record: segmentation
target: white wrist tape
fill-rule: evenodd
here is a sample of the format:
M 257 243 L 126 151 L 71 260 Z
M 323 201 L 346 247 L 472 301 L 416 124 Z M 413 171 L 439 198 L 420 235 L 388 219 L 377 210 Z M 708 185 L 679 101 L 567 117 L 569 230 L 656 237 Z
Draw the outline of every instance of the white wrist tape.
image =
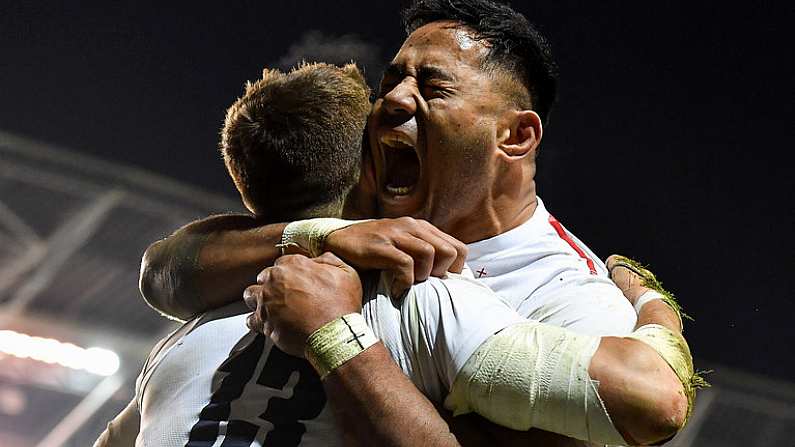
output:
M 527 430 L 533 427 L 600 444 L 623 445 L 625 441 L 615 428 L 598 392 L 598 383 L 592 380 L 588 373 L 588 366 L 599 345 L 600 338 L 575 333 L 562 328 L 536 322 L 514 324 L 491 337 L 473 354 L 459 373 L 444 406 L 458 415 L 473 411 L 500 425 L 517 430 Z
M 639 315 L 643 306 L 650 301 L 657 299 L 663 300 L 663 295 L 658 292 L 654 290 L 649 290 L 639 297 L 634 306 L 635 311 Z
M 358 313 L 352 313 L 338 318 L 324 325 L 309 336 L 305 349 L 305 357 L 315 368 L 322 379 L 335 370 L 343 364 L 375 344 L 378 340 L 362 315 Z
M 316 218 L 293 222 L 287 225 L 283 232 L 281 240 L 277 247 L 280 248 L 283 255 L 286 248 L 298 247 L 309 253 L 310 257 L 315 257 L 319 256 L 324 252 L 325 240 L 332 232 L 347 227 L 356 223 L 365 222 L 368 220 L 346 220 L 334 218 Z

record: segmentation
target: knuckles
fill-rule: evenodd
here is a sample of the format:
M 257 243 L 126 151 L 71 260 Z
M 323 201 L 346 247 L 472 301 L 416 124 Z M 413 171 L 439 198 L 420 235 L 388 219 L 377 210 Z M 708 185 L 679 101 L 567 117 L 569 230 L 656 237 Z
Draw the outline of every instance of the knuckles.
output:
M 423 241 L 423 243 L 417 245 L 418 251 L 420 256 L 427 258 L 433 258 L 436 254 L 436 248 L 429 243 Z
M 292 254 L 290 255 L 285 255 L 278 258 L 276 260 L 274 263 L 274 266 L 290 265 L 300 264 L 307 259 L 305 256 L 297 254 Z
M 283 286 L 286 281 L 290 276 L 287 271 L 287 269 L 280 265 L 281 266 L 275 266 L 271 269 L 269 277 L 269 284 L 272 286 Z
M 409 216 L 404 216 L 395 219 L 395 223 L 396 223 L 401 226 L 408 227 L 417 227 L 418 225 L 418 220 Z
M 457 257 L 458 251 L 454 248 L 446 245 L 444 246 L 436 247 L 435 253 L 437 257 L 438 256 L 446 258 L 453 258 Z

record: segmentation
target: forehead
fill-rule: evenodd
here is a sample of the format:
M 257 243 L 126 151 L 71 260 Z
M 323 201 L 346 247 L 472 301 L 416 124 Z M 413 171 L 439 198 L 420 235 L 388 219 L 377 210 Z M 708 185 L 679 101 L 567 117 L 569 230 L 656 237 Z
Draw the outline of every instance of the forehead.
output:
M 393 65 L 398 65 L 408 69 L 426 66 L 441 66 L 449 69 L 460 68 L 480 69 L 481 63 L 488 50 L 484 41 L 475 39 L 473 32 L 454 22 L 446 21 L 437 21 L 422 26 L 409 35 L 393 60 Z

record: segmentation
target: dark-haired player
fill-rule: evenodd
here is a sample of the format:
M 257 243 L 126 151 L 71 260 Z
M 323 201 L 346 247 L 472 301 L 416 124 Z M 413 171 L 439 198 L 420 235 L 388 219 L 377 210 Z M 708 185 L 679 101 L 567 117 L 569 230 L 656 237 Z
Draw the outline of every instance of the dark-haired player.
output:
M 634 327 L 634 312 L 606 277 L 604 265 L 547 213 L 534 193 L 535 156 L 555 88 L 554 69 L 544 42 L 522 17 L 502 5 L 485 1 L 421 1 L 407 14 L 410 35 L 388 71 L 370 125 L 379 202 L 384 215 L 410 215 L 426 218 L 465 242 L 473 242 L 472 268 L 524 317 L 596 335 L 627 335 Z M 217 286 L 201 287 L 203 297 L 229 295 L 241 287 L 232 280 L 252 274 L 252 258 L 266 265 L 269 247 L 259 246 L 257 253 L 250 253 L 256 241 L 272 241 L 273 236 L 263 230 L 211 234 L 196 253 L 203 268 L 211 259 L 222 259 L 227 269 L 201 275 L 193 284 L 224 278 L 233 278 Z M 632 415 L 617 426 L 629 441 L 652 442 L 670 436 L 683 421 L 682 400 L 662 398 L 680 391 L 667 385 L 660 388 L 661 408 L 636 413 L 638 418 L 659 418 L 661 424 L 631 423 Z M 328 235 L 325 248 L 333 249 L 344 238 L 363 238 L 364 228 L 381 225 L 377 222 L 346 227 Z M 178 298 L 162 300 L 160 307 L 166 310 L 184 307 L 179 289 L 164 287 L 162 282 L 146 282 L 149 291 L 166 289 L 165 296 Z M 175 246 L 187 247 L 176 238 L 158 245 L 149 255 L 151 261 Z M 420 280 L 436 266 L 428 263 L 414 272 Z M 342 254 L 348 260 L 364 255 L 350 248 Z M 234 244 L 249 249 L 241 254 L 232 251 Z M 415 251 L 427 250 L 427 246 L 414 242 Z M 156 263 L 149 262 L 150 272 L 160 272 Z M 310 312 L 298 312 L 306 318 L 317 318 Z

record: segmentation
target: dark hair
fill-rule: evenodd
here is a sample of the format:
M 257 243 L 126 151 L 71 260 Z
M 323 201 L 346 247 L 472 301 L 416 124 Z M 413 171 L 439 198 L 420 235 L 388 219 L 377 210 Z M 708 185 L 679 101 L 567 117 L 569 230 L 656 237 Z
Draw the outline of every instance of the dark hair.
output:
M 483 39 L 488 43 L 489 51 L 484 61 L 484 69 L 500 68 L 512 75 L 526 88 L 531 104 L 517 104 L 537 111 L 544 123 L 548 123 L 548 118 L 557 94 L 558 68 L 552 57 L 550 44 L 525 17 L 505 4 L 490 0 L 416 0 L 402 11 L 404 26 L 408 34 L 431 22 L 447 20 L 457 22 L 474 31 L 477 39 Z
M 360 71 L 353 63 L 341 68 L 328 64 L 302 64 L 286 74 L 276 70 L 264 70 L 262 79 L 246 85 L 244 96 L 236 101 L 227 111 L 220 144 L 226 166 L 236 185 L 246 206 L 259 217 L 275 221 L 338 213 L 346 194 L 357 181 L 360 168 L 362 137 L 367 117 L 370 111 L 369 90 Z

